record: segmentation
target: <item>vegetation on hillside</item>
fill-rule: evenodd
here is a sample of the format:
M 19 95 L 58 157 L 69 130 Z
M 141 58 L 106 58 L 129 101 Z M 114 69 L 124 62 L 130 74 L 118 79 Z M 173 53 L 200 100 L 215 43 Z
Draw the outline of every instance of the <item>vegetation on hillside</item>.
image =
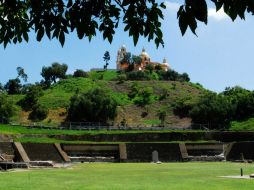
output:
M 228 88 L 221 93 L 217 94 L 204 89 L 200 84 L 192 84 L 187 74 L 180 74 L 172 70 L 167 71 L 163 71 L 157 68 L 148 68 L 144 71 L 124 71 L 118 72 L 105 68 L 104 70 L 87 72 L 79 69 L 74 72 L 73 75 L 66 75 L 67 65 L 55 63 L 48 67 L 43 67 L 41 75 L 45 78 L 41 82 L 33 84 L 25 83 L 26 84 L 17 83 L 18 90 L 10 92 L 7 88 L 2 88 L 1 92 L 2 96 L 7 98 L 8 105 L 13 110 L 8 114 L 4 115 L 3 110 L 1 116 L 5 117 L 15 123 L 27 123 L 36 122 L 40 124 L 52 126 L 58 126 L 66 122 L 97 121 L 114 123 L 114 125 L 123 126 L 172 126 L 182 128 L 197 124 L 205 126 L 210 129 L 223 129 L 232 127 L 238 130 L 241 123 L 250 118 L 254 117 L 254 93 L 240 87 Z M 17 70 L 18 74 L 16 79 L 26 81 L 28 76 L 25 74 L 24 69 L 19 67 Z M 109 62 L 109 57 L 105 57 L 105 65 Z M 5 108 L 3 103 L 0 105 Z

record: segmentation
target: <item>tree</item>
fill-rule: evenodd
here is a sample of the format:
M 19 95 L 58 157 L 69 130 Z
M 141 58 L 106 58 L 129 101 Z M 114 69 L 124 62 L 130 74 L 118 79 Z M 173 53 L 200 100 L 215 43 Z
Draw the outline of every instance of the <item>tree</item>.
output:
M 66 72 L 68 68 L 69 67 L 65 64 L 53 63 L 51 66 L 47 67 L 43 66 L 45 67 L 42 68 L 41 75 L 44 79 L 46 84 L 50 85 L 52 82 L 56 83 L 57 79 L 64 79 L 66 76 Z
M 140 89 L 138 90 L 138 94 L 137 92 L 135 99 L 134 97 L 134 103 L 139 106 L 144 106 L 151 103 L 152 102 L 153 88 L 151 87 L 146 87 L 142 89 Z
M 12 0 L 0 0 L 0 41 L 6 48 L 7 44 L 25 41 L 28 42 L 29 38 L 28 33 L 35 32 L 37 41 L 41 41 L 45 34 L 50 39 L 57 38 L 63 47 L 65 40 L 65 35 L 75 31 L 79 39 L 87 38 L 90 40 L 96 35 L 97 31 L 102 32 L 103 38 L 111 42 L 116 29 L 119 25 L 119 21 L 123 23 L 124 31 L 129 32 L 129 36 L 133 38 L 134 45 L 136 45 L 140 36 L 146 37 L 148 41 L 153 40 L 157 46 L 164 45 L 163 36 L 161 29 L 161 21 L 164 17 L 162 11 L 166 7 L 164 3 L 159 3 L 154 0 L 135 1 L 127 0 L 112 0 L 108 1 L 100 0 L 87 1 L 73 0 L 24 0 L 20 1 Z M 250 0 L 185 0 L 184 5 L 180 6 L 177 16 L 179 20 L 179 26 L 183 36 L 188 28 L 196 35 L 197 21 L 207 24 L 208 20 L 208 11 L 207 2 L 214 2 L 217 11 L 223 8 L 225 13 L 234 21 L 238 17 L 245 19 L 245 12 L 254 14 L 254 2 Z
M 187 73 L 184 73 L 179 75 L 179 79 L 180 81 L 184 81 L 189 82 L 190 80 L 190 79 Z
M 164 3 L 158 3 L 153 0 L 138 1 L 118 0 L 107 1 L 103 0 L 82 1 L 78 0 L 24 0 L 20 1 L 12 0 L 0 0 L 0 42 L 5 46 L 10 43 L 15 43 L 24 41 L 28 42 L 29 38 L 28 34 L 33 30 L 36 34 L 37 41 L 41 41 L 45 34 L 46 34 L 49 39 L 57 38 L 63 47 L 65 40 L 65 35 L 71 32 L 76 32 L 79 39 L 87 38 L 90 40 L 96 35 L 98 31 L 102 33 L 104 39 L 106 39 L 111 43 L 116 29 L 121 21 L 124 25 L 124 30 L 129 32 L 129 36 L 132 36 L 135 45 L 137 44 L 139 36 L 143 36 L 147 37 L 149 41 L 154 39 L 156 46 L 163 45 L 160 19 L 163 18 L 162 9 L 166 9 Z
M 74 72 L 73 76 L 76 77 L 82 77 L 87 78 L 88 77 L 88 73 L 80 69 L 78 69 Z
M 107 50 L 104 54 L 103 58 L 105 62 L 104 68 L 106 71 L 109 64 L 108 62 L 110 61 L 110 55 L 108 51 Z
M 165 124 L 166 116 L 167 114 L 165 110 L 159 110 L 157 114 L 157 115 L 159 118 L 161 122 L 161 126 L 164 126 Z
M 18 78 L 17 76 L 18 79 L 19 77 L 23 79 L 24 82 L 27 82 L 28 77 L 24 70 L 25 69 L 21 67 L 17 67 Z
M 8 94 L 20 94 L 22 85 L 21 86 L 20 79 L 18 78 L 14 79 L 11 79 L 6 83 L 4 87 Z
M 214 93 L 207 93 L 202 97 L 198 103 L 194 105 L 192 109 L 190 110 L 189 114 L 192 119 L 193 124 L 208 124 L 209 128 L 211 129 L 223 127 L 228 127 L 232 118 L 234 114 L 234 108 L 231 103 L 229 98 L 226 97 L 222 95 L 218 95 Z
M 15 108 L 13 102 L 9 100 L 5 94 L 1 93 L 0 94 L 0 119 L 5 122 L 8 122 L 11 117 L 15 114 Z
M 145 68 L 145 70 L 149 71 L 149 72 L 151 75 L 154 69 L 154 68 L 152 64 L 147 64 Z
M 235 86 L 237 87 L 228 88 L 227 87 L 223 93 L 222 91 L 222 94 L 229 98 L 231 102 L 235 109 L 234 119 L 239 120 L 243 120 L 254 116 L 254 92 L 241 88 L 243 87 Z
M 115 100 L 109 93 L 102 89 L 98 88 L 89 91 L 85 93 L 79 94 L 75 94 L 70 100 L 70 105 L 68 111 L 68 116 L 70 121 L 75 121 L 82 122 L 80 121 L 99 122 L 106 122 L 110 119 L 114 119 L 116 115 L 117 102 Z
M 46 107 L 39 104 L 37 104 L 32 107 L 32 111 L 30 113 L 28 117 L 29 120 L 36 121 L 40 121 L 46 119 L 48 114 L 48 109 Z
M 23 109 L 27 111 L 32 110 L 33 107 L 38 104 L 39 97 L 40 98 L 43 94 L 42 87 L 38 85 L 33 85 L 28 87 L 28 91 L 26 93 L 25 97 L 18 102 L 18 103 Z

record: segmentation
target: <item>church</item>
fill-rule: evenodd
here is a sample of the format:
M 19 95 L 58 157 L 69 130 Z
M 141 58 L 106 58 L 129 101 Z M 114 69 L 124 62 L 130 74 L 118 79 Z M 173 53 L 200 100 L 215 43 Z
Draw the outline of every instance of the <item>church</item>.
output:
M 141 53 L 139 56 L 141 59 L 141 63 L 134 63 L 134 70 L 137 71 L 144 71 L 147 65 L 150 64 L 155 68 L 158 64 L 160 66 L 162 70 L 167 71 L 171 68 L 167 62 L 166 58 L 164 58 L 162 63 L 151 61 L 151 59 L 149 55 L 145 50 L 145 48 L 143 48 Z M 120 47 L 117 53 L 117 57 L 116 66 L 117 70 L 126 70 L 128 67 L 129 66 L 128 63 L 126 63 L 122 62 L 127 52 L 126 49 L 125 45 L 122 45 L 122 47 Z

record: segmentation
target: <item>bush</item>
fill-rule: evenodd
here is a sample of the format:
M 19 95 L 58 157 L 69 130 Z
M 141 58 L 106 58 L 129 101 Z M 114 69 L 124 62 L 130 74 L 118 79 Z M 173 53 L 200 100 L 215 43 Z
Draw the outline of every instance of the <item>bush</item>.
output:
M 38 100 L 43 94 L 42 87 L 38 85 L 33 85 L 29 87 L 28 87 L 25 97 L 18 102 L 18 103 L 22 108 L 23 109 L 27 111 L 31 110 L 37 103 L 38 105 Z
M 87 78 L 88 77 L 88 73 L 80 69 L 78 69 L 74 72 L 73 76 L 76 77 L 80 77 Z
M 183 98 L 178 100 L 172 105 L 174 114 L 178 115 L 180 117 L 189 117 L 189 113 L 192 108 L 193 108 L 194 104 L 191 100 L 191 97 L 186 97 L 188 98 Z
M 234 114 L 234 108 L 228 98 L 222 95 L 218 95 L 214 93 L 207 93 L 207 94 L 203 96 L 197 104 L 193 106 L 189 113 L 193 123 L 202 124 L 208 124 L 208 127 L 209 125 L 211 129 L 217 129 L 221 127 L 228 127 L 232 118 Z
M 11 79 L 6 83 L 4 87 L 5 89 L 8 93 L 9 94 L 20 94 L 21 92 L 21 88 L 22 86 L 19 79 L 17 78 L 15 79 Z
M 99 88 L 97 88 L 89 91 L 85 93 L 79 94 L 74 95 L 71 99 L 70 102 L 71 100 L 70 106 L 68 110 L 68 117 L 70 121 L 76 121 L 81 122 L 79 121 L 100 122 L 106 122 L 110 119 L 114 119 L 116 112 L 117 105 L 116 100 L 112 98 L 110 94 L 104 90 Z
M 133 71 L 131 72 L 127 72 L 127 79 L 130 80 L 148 80 L 150 79 L 149 75 L 150 74 L 142 71 Z
M 153 88 L 149 87 L 146 87 L 146 88 L 139 90 L 138 93 L 134 99 L 134 103 L 137 105 L 142 106 L 144 106 L 151 103 L 152 101 Z
M 120 84 L 127 80 L 127 78 L 126 74 L 119 74 L 117 77 L 118 83 Z
M 45 107 L 39 104 L 37 104 L 33 106 L 32 111 L 29 115 L 28 119 L 34 121 L 40 121 L 46 119 L 48 114 L 48 109 Z
M 15 113 L 15 108 L 13 102 L 9 101 L 7 97 L 8 96 L 2 93 L 0 95 L 0 118 L 4 120 L 6 122 L 8 122 L 11 116 L 12 117 Z

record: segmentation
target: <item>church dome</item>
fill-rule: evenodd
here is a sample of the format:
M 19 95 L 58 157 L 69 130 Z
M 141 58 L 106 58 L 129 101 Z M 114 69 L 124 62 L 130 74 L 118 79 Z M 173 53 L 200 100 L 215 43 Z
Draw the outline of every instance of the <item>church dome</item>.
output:
M 163 60 L 162 66 L 163 65 L 164 65 L 168 67 L 169 69 L 170 66 L 165 57 Z
M 144 48 L 143 47 L 142 52 L 140 55 L 142 57 L 150 58 L 149 54 L 146 52 Z

